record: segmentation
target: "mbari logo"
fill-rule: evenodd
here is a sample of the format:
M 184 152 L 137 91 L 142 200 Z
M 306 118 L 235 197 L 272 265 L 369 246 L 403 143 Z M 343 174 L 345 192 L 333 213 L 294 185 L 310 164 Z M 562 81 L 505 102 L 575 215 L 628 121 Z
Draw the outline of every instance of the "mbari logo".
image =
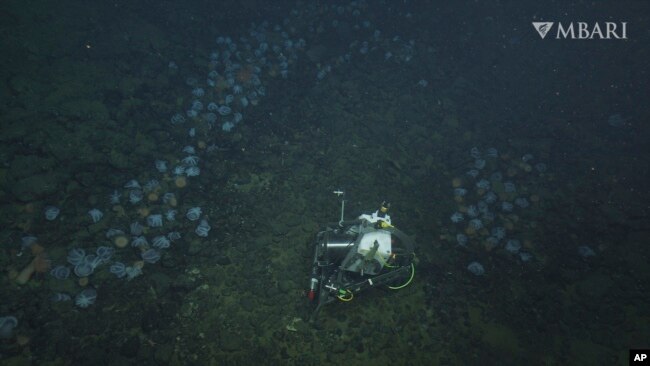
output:
M 591 39 L 627 39 L 627 22 L 608 22 L 600 23 L 596 22 L 592 24 L 585 22 L 571 22 L 565 25 L 558 21 L 555 36 L 556 39 L 576 39 L 580 40 Z M 543 40 L 554 26 L 555 22 L 532 22 L 533 27 L 538 33 Z
M 533 26 L 537 31 L 542 39 L 544 39 L 550 30 L 553 25 L 553 22 L 532 22 Z

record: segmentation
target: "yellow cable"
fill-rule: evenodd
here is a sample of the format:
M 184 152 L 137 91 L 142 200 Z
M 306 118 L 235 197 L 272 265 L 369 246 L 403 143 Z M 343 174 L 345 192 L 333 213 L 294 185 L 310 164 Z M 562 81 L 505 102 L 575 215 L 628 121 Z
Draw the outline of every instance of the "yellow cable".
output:
M 389 268 L 398 268 L 398 266 L 394 266 L 387 263 L 389 262 L 385 261 L 381 255 L 378 255 L 377 257 L 381 264 L 386 267 Z
M 341 296 L 337 296 L 338 299 L 342 301 L 347 302 L 351 301 L 353 299 L 354 295 L 351 291 L 347 290 L 346 291 L 349 295 L 348 299 Z
M 411 263 L 411 275 L 409 279 L 405 284 L 398 286 L 395 287 L 391 286 L 386 286 L 390 289 L 396 290 L 399 289 L 403 288 L 409 285 L 412 281 L 414 277 L 415 268 L 413 263 Z

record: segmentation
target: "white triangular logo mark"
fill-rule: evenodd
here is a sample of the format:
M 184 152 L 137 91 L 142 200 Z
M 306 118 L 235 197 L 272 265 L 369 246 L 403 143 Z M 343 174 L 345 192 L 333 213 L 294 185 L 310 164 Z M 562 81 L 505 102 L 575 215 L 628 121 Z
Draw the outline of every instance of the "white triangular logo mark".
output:
M 550 30 L 554 23 L 552 22 L 532 22 L 533 27 L 534 27 L 542 39 L 544 39 L 547 34 Z

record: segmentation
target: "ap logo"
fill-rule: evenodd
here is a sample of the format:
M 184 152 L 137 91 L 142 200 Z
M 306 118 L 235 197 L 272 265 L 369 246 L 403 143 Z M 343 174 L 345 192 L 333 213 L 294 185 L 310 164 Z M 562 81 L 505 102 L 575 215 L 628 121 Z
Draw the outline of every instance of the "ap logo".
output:
M 650 350 L 646 349 L 641 349 L 633 350 L 635 349 L 630 349 L 629 360 L 629 365 L 646 365 L 650 364 L 650 357 L 649 359 Z
M 532 22 L 532 24 L 535 29 L 538 33 L 543 40 L 552 27 L 554 23 L 552 22 Z

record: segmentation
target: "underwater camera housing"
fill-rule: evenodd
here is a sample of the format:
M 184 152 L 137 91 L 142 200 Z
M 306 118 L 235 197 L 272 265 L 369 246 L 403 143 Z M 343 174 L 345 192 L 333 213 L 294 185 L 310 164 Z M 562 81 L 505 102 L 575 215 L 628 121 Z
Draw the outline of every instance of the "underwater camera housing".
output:
M 375 213 L 360 215 L 356 220 L 344 221 L 345 200 L 343 191 L 334 191 L 341 199 L 341 214 L 339 222 L 326 225 L 316 236 L 310 282 L 309 299 L 316 306 L 312 320 L 317 316 L 323 306 L 336 300 L 351 301 L 355 294 L 376 286 L 385 285 L 391 290 L 401 289 L 410 283 L 414 275 L 414 244 L 411 238 L 393 226 L 388 212 L 389 206 L 385 201 Z

